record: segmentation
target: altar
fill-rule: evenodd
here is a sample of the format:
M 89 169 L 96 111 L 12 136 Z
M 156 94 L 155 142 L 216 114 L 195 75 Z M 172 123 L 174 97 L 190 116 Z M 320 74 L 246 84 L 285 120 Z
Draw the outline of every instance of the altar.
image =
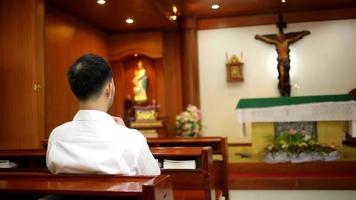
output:
M 340 149 L 347 134 L 351 137 L 356 137 L 356 102 L 351 95 L 344 95 L 303 96 L 295 97 L 241 99 L 236 108 L 238 120 L 242 128 L 241 132 L 246 132 L 246 125 L 251 124 L 251 153 L 256 154 L 261 154 L 276 136 L 277 131 L 280 127 L 280 122 L 290 122 L 303 123 L 298 125 L 304 128 L 311 125 L 310 132 L 315 132 L 315 137 L 318 143 L 333 146 Z M 311 122 L 305 127 L 305 122 Z

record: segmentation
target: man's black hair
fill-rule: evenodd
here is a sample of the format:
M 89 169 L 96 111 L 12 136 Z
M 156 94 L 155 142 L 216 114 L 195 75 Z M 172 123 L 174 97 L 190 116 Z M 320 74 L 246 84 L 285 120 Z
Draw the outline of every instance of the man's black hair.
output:
M 102 57 L 92 54 L 86 54 L 77 59 L 71 66 L 68 72 L 67 76 L 72 90 L 76 97 L 81 101 L 85 101 L 94 96 L 99 94 L 99 93 L 103 88 L 105 84 L 112 79 L 112 71 L 110 66 Z

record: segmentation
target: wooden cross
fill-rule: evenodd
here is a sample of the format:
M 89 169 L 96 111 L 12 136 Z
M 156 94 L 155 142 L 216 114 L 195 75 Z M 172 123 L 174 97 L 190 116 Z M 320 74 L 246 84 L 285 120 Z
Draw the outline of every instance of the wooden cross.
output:
M 279 19 L 276 24 L 279 30 L 279 33 L 275 34 L 259 35 L 255 35 L 255 39 L 257 39 L 269 44 L 275 45 L 278 55 L 277 59 L 278 63 L 277 67 L 279 75 L 278 76 L 279 81 L 278 86 L 279 92 L 281 96 L 290 96 L 290 88 L 291 88 L 289 75 L 290 65 L 290 60 L 289 51 L 290 53 L 289 45 L 301 39 L 306 35 L 310 34 L 310 31 L 306 31 L 294 32 L 284 34 L 283 29 L 287 27 L 287 23 L 283 20 L 283 16 L 279 14 Z

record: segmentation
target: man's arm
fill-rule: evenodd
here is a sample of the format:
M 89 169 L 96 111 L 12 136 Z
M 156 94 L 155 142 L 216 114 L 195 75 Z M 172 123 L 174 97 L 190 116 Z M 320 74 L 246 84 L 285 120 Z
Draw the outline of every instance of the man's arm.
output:
M 125 123 L 121 117 L 118 117 L 112 116 L 116 123 L 123 126 L 126 126 Z
M 301 39 L 305 36 L 311 33 L 309 32 L 311 31 L 302 31 L 300 32 L 294 33 L 290 33 L 286 35 L 290 43 L 293 43 Z M 293 36 L 289 38 L 288 36 Z
M 161 173 L 161 171 L 156 160 L 153 156 L 147 144 L 148 143 L 146 143 L 142 145 L 140 149 L 139 156 L 137 164 L 138 175 L 160 175 Z
M 267 35 L 269 36 L 265 35 L 255 35 L 255 39 L 257 39 L 270 44 L 275 44 L 273 45 L 277 44 L 277 41 L 269 37 L 271 37 L 274 35 Z

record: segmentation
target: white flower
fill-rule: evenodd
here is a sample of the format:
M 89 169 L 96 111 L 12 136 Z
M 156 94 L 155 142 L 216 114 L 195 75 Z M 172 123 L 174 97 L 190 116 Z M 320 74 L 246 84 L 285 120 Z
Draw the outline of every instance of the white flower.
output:
M 307 141 L 311 139 L 311 136 L 307 134 L 306 134 L 303 139 L 305 141 Z
M 198 110 L 196 106 L 192 105 L 188 105 L 187 107 L 187 111 L 192 112 L 196 112 Z
M 268 146 L 268 150 L 270 150 L 271 151 L 274 147 L 273 143 L 272 145 L 270 145 Z
M 176 117 L 176 121 L 179 121 L 183 118 L 181 117 L 183 116 L 179 115 L 177 116 Z
M 186 130 L 188 130 L 192 128 L 192 124 L 191 123 L 188 123 L 184 124 L 183 128 Z

